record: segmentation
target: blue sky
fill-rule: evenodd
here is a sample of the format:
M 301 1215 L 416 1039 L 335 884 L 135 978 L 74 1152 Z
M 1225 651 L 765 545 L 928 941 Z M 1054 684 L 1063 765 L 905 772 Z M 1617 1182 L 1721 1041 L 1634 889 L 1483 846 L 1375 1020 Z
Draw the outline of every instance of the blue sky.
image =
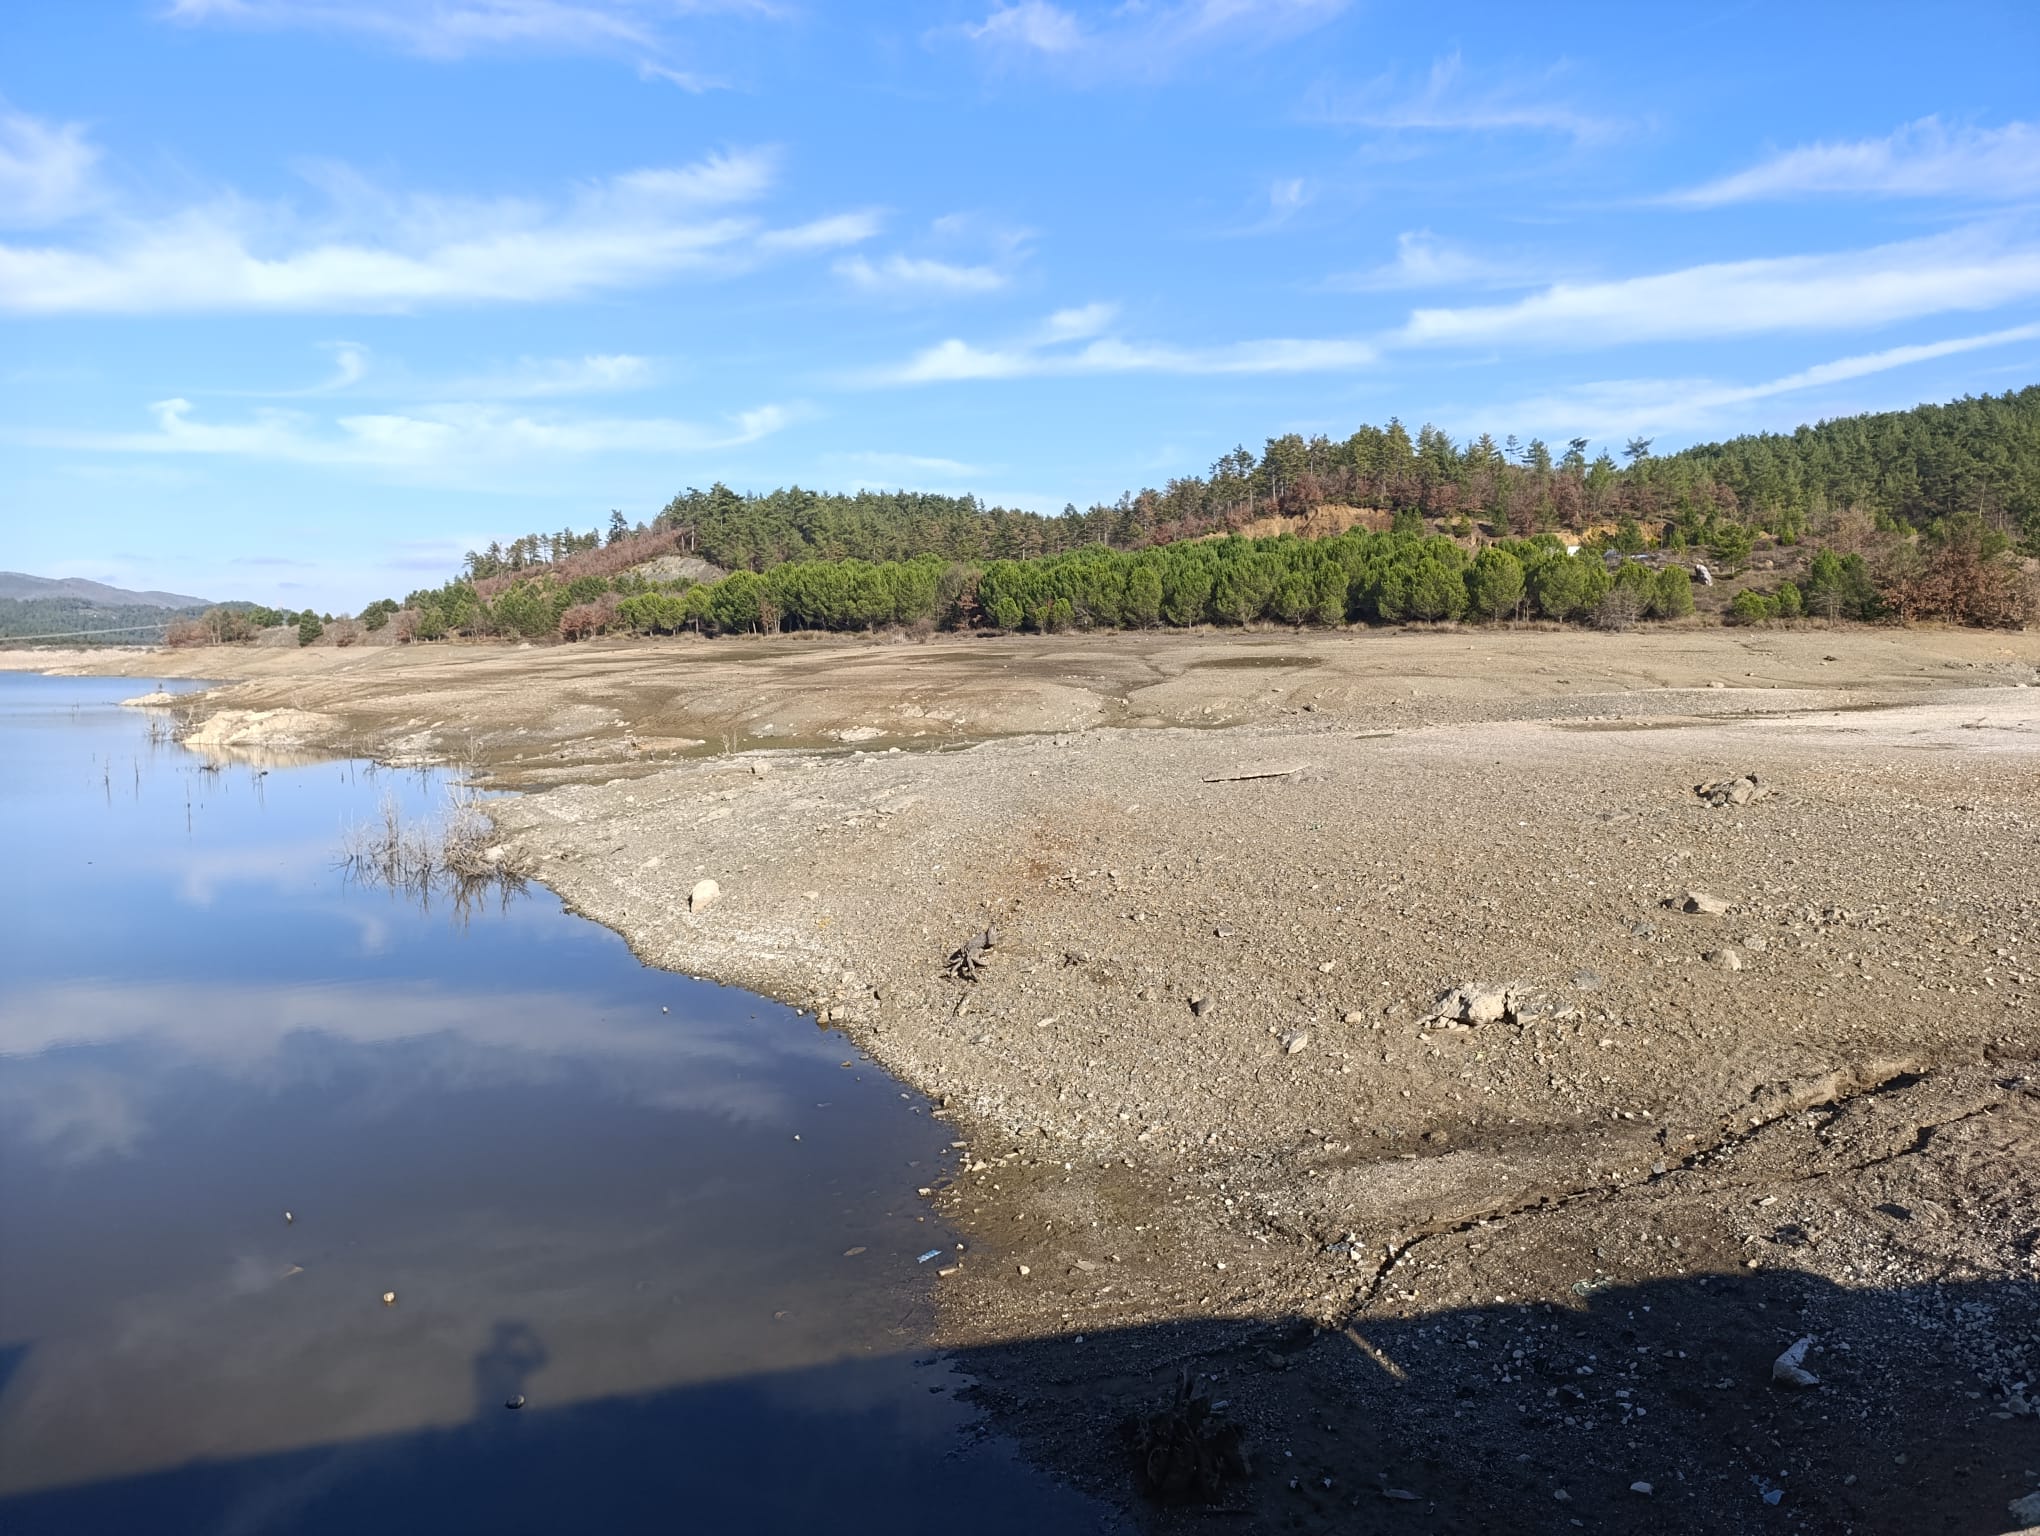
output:
M 0 567 L 335 609 L 436 582 L 489 537 L 651 515 L 684 485 L 917 486 L 1051 510 L 1203 469 L 1219 452 L 1289 430 L 1337 434 L 1394 415 L 1453 433 L 1685 442 L 2040 381 L 2040 7 L 2029 4 L 1391 7 L 1338 0 L 939 0 L 894 4 L 769 0 L 0 0 Z

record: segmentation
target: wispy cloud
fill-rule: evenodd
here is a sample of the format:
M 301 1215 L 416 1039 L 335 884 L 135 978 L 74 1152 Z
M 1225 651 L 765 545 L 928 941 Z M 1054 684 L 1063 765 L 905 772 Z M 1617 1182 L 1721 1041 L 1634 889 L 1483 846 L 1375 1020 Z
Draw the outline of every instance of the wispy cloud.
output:
M 1779 152 L 1747 169 L 1669 196 L 1663 201 L 1695 207 L 1824 195 L 1890 198 L 1937 198 L 1982 201 L 2016 201 L 2040 194 L 2040 129 L 2019 120 L 1994 129 L 1946 125 L 1934 116 L 1903 126 L 1884 138 L 1819 142 Z
M 380 471 L 402 477 L 434 479 L 500 471 L 507 466 L 601 454 L 677 455 L 746 446 L 782 429 L 792 417 L 787 408 L 768 404 L 712 424 L 671 418 L 593 417 L 535 413 L 487 403 L 447 403 L 398 412 L 349 414 L 327 419 L 300 410 L 266 409 L 229 423 L 203 420 L 189 400 L 174 398 L 150 406 L 154 428 L 135 432 L 25 432 L 13 434 L 19 442 L 104 453 L 215 456 Z
M 1004 272 L 988 265 L 966 265 L 896 254 L 875 262 L 858 254 L 839 260 L 833 269 L 862 292 L 898 296 L 958 296 L 994 292 L 1006 286 L 1009 280 Z
M 1553 94 L 1554 72 L 1544 71 L 1528 77 L 1481 82 L 1471 77 L 1458 50 L 1435 61 L 1422 85 L 1412 88 L 1394 74 L 1384 75 L 1354 90 L 1319 90 L 1309 108 L 1310 115 L 1327 123 L 1413 133 L 1532 133 L 1562 136 L 1581 141 L 1607 138 L 1620 128 L 1618 121 L 1583 111 Z
M 358 37 L 425 58 L 458 59 L 475 53 L 507 50 L 644 55 L 657 76 L 699 90 L 701 78 L 671 64 L 672 50 L 683 40 L 675 36 L 674 22 L 714 13 L 777 14 L 782 8 L 765 0 L 171 0 L 162 13 L 171 22 L 190 26 L 219 25 L 254 30 L 310 30 Z
M 59 223 L 84 211 L 98 201 L 93 172 L 99 152 L 87 141 L 82 124 L 48 124 L 28 115 L 0 108 L 0 227 L 30 228 Z
M 1603 282 L 1554 284 L 1511 304 L 1416 310 L 1395 340 L 1408 346 L 1484 346 L 1511 342 L 1578 347 L 1602 347 L 1637 342 L 1826 330 L 1861 330 L 1935 314 L 1984 310 L 2040 296 L 2040 245 L 2003 239 L 1987 229 L 1975 228 L 1852 252 L 1705 264 L 1653 275 Z
M 999 0 L 980 21 L 937 30 L 930 38 L 960 37 L 1002 62 L 1042 64 L 1080 81 L 1164 75 L 1195 55 L 1211 51 L 1260 49 L 1279 44 L 1326 23 L 1347 9 L 1348 0 L 1180 0 L 1077 8 L 1040 0 Z
M 1536 427 L 1608 437 L 1640 432 L 1687 432 L 1710 429 L 1739 407 L 1786 395 L 1847 382 L 1946 357 L 2040 339 L 2040 324 L 2029 324 L 1981 334 L 1891 348 L 1842 358 L 1754 384 L 1730 384 L 1707 378 L 1635 378 L 1600 381 L 1541 395 L 1500 409 L 1506 419 Z
M 513 365 L 497 372 L 461 380 L 446 392 L 464 399 L 528 399 L 631 391 L 644 388 L 654 382 L 658 372 L 651 358 L 631 354 L 607 354 L 568 358 L 521 358 Z
M 1372 269 L 1332 276 L 1322 286 L 1331 291 L 1382 292 L 1444 287 L 1529 287 L 1542 279 L 1520 263 L 1481 256 L 1425 230 L 1403 232 L 1398 236 L 1395 259 Z
M 768 149 L 715 153 L 691 164 L 641 169 L 572 188 L 554 199 L 477 199 L 388 192 L 342 166 L 305 167 L 328 205 L 312 213 L 225 195 L 159 216 L 106 209 L 66 230 L 64 241 L 0 243 L 0 311 L 23 313 L 225 311 L 401 312 L 429 306 L 557 300 L 660 281 L 677 275 L 734 273 L 770 257 L 842 248 L 873 236 L 880 221 L 870 212 L 836 214 L 789 227 L 775 227 L 752 208 L 775 184 L 777 155 Z
M 1097 304 L 1057 312 L 1033 333 L 1000 345 L 982 346 L 953 337 L 925 349 L 906 362 L 868 374 L 865 382 L 900 385 L 1038 377 L 1142 373 L 1197 375 L 1310 373 L 1346 371 L 1370 365 L 1378 355 L 1372 344 L 1352 339 L 1263 339 L 1206 347 L 1184 347 L 1132 341 L 1106 333 L 1117 314 L 1111 305 Z

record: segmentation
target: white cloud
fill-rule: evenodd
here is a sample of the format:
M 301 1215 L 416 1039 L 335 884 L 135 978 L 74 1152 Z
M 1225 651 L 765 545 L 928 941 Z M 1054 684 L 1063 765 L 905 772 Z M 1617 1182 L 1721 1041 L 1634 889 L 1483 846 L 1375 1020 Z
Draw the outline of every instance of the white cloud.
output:
M 459 381 L 448 392 L 464 398 L 539 398 L 628 391 L 644 388 L 654 381 L 657 369 L 650 358 L 631 354 L 608 354 L 554 359 L 523 358 L 509 368 L 493 374 Z
M 776 154 L 765 149 L 715 153 L 689 165 L 641 169 L 576 187 L 551 201 L 390 194 L 345 167 L 318 164 L 304 170 L 331 205 L 319 215 L 224 196 L 158 217 L 110 212 L 88 221 L 64 243 L 0 243 L 0 310 L 21 313 L 227 311 L 399 312 L 434 305 L 557 300 L 688 275 L 739 271 L 767 257 L 839 248 L 874 235 L 879 219 L 869 212 L 839 214 L 778 229 L 744 206 L 764 198 L 776 179 Z
M 1984 230 L 1973 229 L 1853 252 L 1708 264 L 1648 276 L 1596 283 L 1559 283 L 1509 304 L 1416 310 L 1396 340 L 1406 344 L 1486 346 L 1510 341 L 1584 347 L 1811 330 L 1858 330 L 1941 313 L 1983 310 L 2040 296 L 2040 246 L 2003 242 Z
M 1152 77 L 1166 72 L 1194 55 L 1214 50 L 1248 50 L 1273 46 L 1332 20 L 1347 8 L 1348 0 L 1178 0 L 1174 3 L 1130 3 L 1101 8 L 1089 19 L 1073 8 L 1043 0 L 999 0 L 980 22 L 937 31 L 964 37 L 988 53 L 1007 60 L 1045 62 L 1077 76 L 1097 79 L 1126 76 Z
M 1403 232 L 1397 238 L 1396 257 L 1390 262 L 1362 272 L 1334 275 L 1323 286 L 1333 291 L 1374 292 L 1455 286 L 1528 287 L 1538 281 L 1521 266 L 1476 255 L 1425 230 Z
M 189 25 L 220 24 L 260 30 L 308 30 L 351 34 L 426 57 L 452 59 L 487 50 L 516 49 L 602 53 L 626 51 L 660 52 L 669 46 L 668 23 L 683 14 L 714 12 L 772 13 L 778 8 L 758 0 L 172 0 L 163 14 L 171 21 Z
M 87 142 L 81 124 L 51 125 L 21 113 L 0 109 L 0 227 L 30 228 L 58 223 L 83 211 L 97 200 L 92 174 L 99 152 Z
M 1116 314 L 1113 305 L 1096 304 L 1056 313 L 1034 334 L 1003 346 L 981 347 L 953 337 L 923 350 L 903 364 L 867 375 L 867 383 L 916 384 L 1030 377 L 1144 373 L 1195 375 L 1241 375 L 1346 371 L 1371 365 L 1379 354 L 1372 345 L 1357 340 L 1272 338 L 1196 349 L 1134 342 L 1102 334 Z
M 952 296 L 993 292 L 1005 287 L 1009 279 L 1001 270 L 985 265 L 965 265 L 895 254 L 876 263 L 860 255 L 837 261 L 834 270 L 862 291 L 881 294 Z
M 1319 120 L 1336 124 L 1415 133 L 1545 133 L 1584 141 L 1606 138 L 1620 125 L 1548 97 L 1549 73 L 1531 79 L 1480 86 L 1470 83 L 1459 51 L 1435 61 L 1422 87 L 1409 91 L 1393 76 L 1382 76 L 1355 91 L 1319 95 L 1311 111 Z
M 1902 127 L 1884 138 L 1814 143 L 1784 151 L 1745 170 L 1667 197 L 1666 202 L 1697 207 L 1821 195 L 2014 201 L 2040 194 L 2040 128 L 2018 120 L 1996 129 L 1948 126 L 1931 116 Z
M 1509 420 L 1606 437 L 1642 432 L 1689 431 L 1710 426 L 1734 408 L 1793 393 L 1820 388 L 1946 357 L 2040 339 L 2040 324 L 2029 324 L 1991 332 L 1927 343 L 1904 345 L 1838 359 L 1760 383 L 1739 385 L 1703 378 L 1606 380 L 1554 392 L 1504 408 Z
M 435 477 L 498 471 L 509 465 L 599 454 L 671 455 L 734 448 L 760 440 L 786 426 L 791 413 L 774 404 L 739 413 L 716 425 L 668 418 L 585 417 L 535 413 L 478 402 L 444 403 L 398 412 L 348 414 L 325 420 L 299 410 L 266 409 L 234 422 L 215 423 L 198 419 L 190 401 L 176 398 L 153 404 L 154 430 L 128 433 L 15 433 L 18 440 L 40 445 L 107 453 L 220 456 Z

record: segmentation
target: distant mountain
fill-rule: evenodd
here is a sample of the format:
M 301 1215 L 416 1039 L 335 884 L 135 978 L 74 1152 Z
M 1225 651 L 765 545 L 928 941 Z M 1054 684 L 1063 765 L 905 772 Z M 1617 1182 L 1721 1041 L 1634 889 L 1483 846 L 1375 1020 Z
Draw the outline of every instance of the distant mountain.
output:
M 51 579 L 10 571 L 0 571 L 0 599 L 62 601 L 114 608 L 141 607 L 176 610 L 211 606 L 208 599 L 159 591 L 133 591 L 81 578 Z

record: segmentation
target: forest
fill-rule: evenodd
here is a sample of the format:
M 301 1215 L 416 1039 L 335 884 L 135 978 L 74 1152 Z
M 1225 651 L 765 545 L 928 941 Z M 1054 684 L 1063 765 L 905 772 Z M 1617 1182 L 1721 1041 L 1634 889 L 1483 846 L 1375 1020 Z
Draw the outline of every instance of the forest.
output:
M 2011 624 L 2027 619 L 2031 584 L 2017 557 L 2040 550 L 2040 387 L 1834 421 L 1655 455 L 1649 439 L 1630 439 L 1617 457 L 1584 440 L 1453 439 L 1434 427 L 1362 426 L 1344 440 L 1287 435 L 1222 455 L 1207 472 L 1051 516 L 930 493 L 684 490 L 647 523 L 613 511 L 605 530 L 529 535 L 467 554 L 462 576 L 372 609 L 400 640 L 486 634 L 571 640 L 601 634 L 919 627 L 1021 631 L 1262 622 L 1323 624 L 1521 618 L 1615 624 L 1691 613 L 1686 561 L 1702 560 L 1727 579 L 1741 575 L 1760 547 L 1804 577 L 1736 591 L 1723 610 L 1731 623 L 1816 616 Z M 1299 537 L 1306 515 L 1341 507 L 1354 513 L 1332 537 Z M 671 557 L 693 562 L 691 576 L 657 575 Z

